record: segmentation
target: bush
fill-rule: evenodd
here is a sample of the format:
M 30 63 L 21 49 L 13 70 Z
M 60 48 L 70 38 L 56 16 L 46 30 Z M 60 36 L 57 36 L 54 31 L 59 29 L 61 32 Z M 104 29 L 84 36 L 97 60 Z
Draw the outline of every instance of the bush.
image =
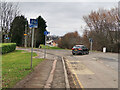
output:
M 4 43 L 0 45 L 0 48 L 2 48 L 1 53 L 3 54 L 11 52 L 15 50 L 16 48 L 16 43 Z

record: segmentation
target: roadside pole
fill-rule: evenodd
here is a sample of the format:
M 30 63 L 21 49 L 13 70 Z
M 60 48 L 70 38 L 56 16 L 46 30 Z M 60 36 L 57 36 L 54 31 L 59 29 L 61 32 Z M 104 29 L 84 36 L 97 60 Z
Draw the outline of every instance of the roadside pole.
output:
M 89 38 L 90 45 L 90 49 L 92 52 L 93 40 L 92 38 L 91 38 Z
M 34 37 L 34 27 L 32 30 L 32 42 L 31 55 L 31 71 L 32 69 L 32 59 L 33 53 L 33 49 Z
M 45 31 L 44 30 L 45 40 L 45 45 L 44 54 L 44 58 L 46 58 L 46 43 L 47 35 L 51 32 Z
M 46 34 L 45 36 L 45 47 L 44 54 L 44 58 L 46 58 Z
M 38 27 L 38 20 L 36 19 L 30 19 L 30 28 L 32 28 L 32 41 L 31 46 L 32 44 L 31 49 L 31 64 L 30 67 L 32 71 L 32 62 L 33 52 L 34 40 L 34 29 Z
M 27 46 L 27 25 L 25 25 L 25 35 L 26 33 L 25 38 L 25 49 Z
M 92 41 L 91 44 L 91 49 L 90 49 L 92 52 Z

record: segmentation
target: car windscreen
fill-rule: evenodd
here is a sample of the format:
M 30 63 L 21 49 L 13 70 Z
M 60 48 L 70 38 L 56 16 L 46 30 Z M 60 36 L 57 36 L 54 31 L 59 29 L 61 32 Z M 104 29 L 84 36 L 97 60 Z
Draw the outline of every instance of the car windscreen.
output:
M 81 46 L 75 46 L 72 48 L 81 48 Z

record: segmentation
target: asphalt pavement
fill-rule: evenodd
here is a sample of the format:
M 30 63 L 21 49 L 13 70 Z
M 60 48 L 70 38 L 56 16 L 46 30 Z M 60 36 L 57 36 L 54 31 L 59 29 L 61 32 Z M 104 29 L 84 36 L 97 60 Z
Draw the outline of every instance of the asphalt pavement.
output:
M 79 83 L 80 87 L 85 88 L 118 88 L 118 54 L 116 53 L 111 53 L 95 52 L 90 52 L 90 54 L 88 55 L 75 55 L 73 56 L 71 52 L 71 50 L 47 50 L 47 53 L 49 53 L 60 56 L 64 56 L 65 57 L 67 62 L 70 65 L 68 65 L 71 71 L 76 77 L 77 82 Z

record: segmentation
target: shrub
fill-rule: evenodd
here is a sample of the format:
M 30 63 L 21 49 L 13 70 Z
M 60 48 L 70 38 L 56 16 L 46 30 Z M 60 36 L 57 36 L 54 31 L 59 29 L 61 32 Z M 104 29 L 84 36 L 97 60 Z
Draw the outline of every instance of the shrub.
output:
M 3 54 L 11 52 L 15 50 L 16 48 L 16 43 L 4 43 L 0 45 L 1 50 L 2 48 L 1 53 Z

